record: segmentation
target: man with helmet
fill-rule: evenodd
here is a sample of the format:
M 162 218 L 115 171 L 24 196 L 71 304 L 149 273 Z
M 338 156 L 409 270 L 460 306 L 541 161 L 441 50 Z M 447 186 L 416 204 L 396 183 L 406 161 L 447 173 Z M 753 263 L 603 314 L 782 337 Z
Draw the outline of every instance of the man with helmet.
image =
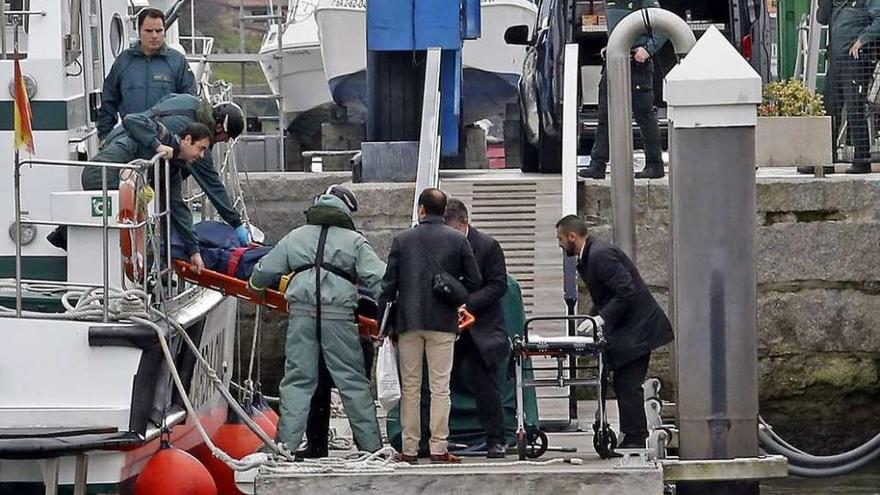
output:
M 207 101 L 188 94 L 170 95 L 145 112 L 126 115 L 121 126 L 114 128 L 107 137 L 104 146 L 92 161 L 125 163 L 138 158 L 148 159 L 161 152 L 170 160 L 179 150 L 178 134 L 190 124 L 197 121 L 212 130 L 213 142 L 224 142 L 238 137 L 244 129 L 244 117 L 240 108 L 234 103 L 226 102 L 211 106 Z M 249 236 L 240 216 L 233 206 L 213 163 L 211 153 L 205 153 L 205 156 L 187 165 L 172 168 L 172 174 L 179 168 L 179 181 L 186 180 L 191 174 L 223 220 L 235 229 L 240 243 L 246 246 L 249 242 Z M 101 167 L 85 167 L 82 174 L 82 185 L 84 190 L 101 190 Z M 109 190 L 118 188 L 119 179 L 116 174 L 108 174 L 107 182 Z M 179 186 L 172 178 L 171 189 Z
M 352 213 L 358 209 L 354 193 L 337 184 L 318 197 L 306 213 L 306 224 L 291 231 L 257 264 L 248 285 L 258 299 L 262 297 L 262 292 L 283 274 L 294 272 L 285 292 L 290 315 L 286 344 L 285 373 L 279 386 L 281 401 L 281 419 L 277 439 L 295 451 L 302 439 L 310 409 L 310 403 L 318 385 L 322 358 L 331 377 L 339 390 L 358 449 L 377 452 L 382 445 L 369 379 L 366 375 L 364 359 L 354 315 L 358 302 L 358 283 L 374 296 L 378 294 L 385 266 L 363 235 L 355 229 Z

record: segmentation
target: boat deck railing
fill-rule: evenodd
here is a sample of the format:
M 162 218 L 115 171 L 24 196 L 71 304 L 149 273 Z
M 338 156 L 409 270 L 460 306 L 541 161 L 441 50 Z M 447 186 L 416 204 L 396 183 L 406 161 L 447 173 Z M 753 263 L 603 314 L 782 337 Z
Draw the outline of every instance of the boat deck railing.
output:
M 101 255 L 102 285 L 71 282 L 51 282 L 51 284 L 71 288 L 102 288 L 104 296 L 102 322 L 109 322 L 109 295 L 112 289 L 122 286 L 123 290 L 129 288 L 124 269 L 121 275 L 120 285 L 110 285 L 109 239 L 111 230 L 119 230 L 121 235 L 135 235 L 136 230 L 143 229 L 146 247 L 153 246 L 155 259 L 160 259 L 158 239 L 161 223 L 165 221 L 165 231 L 171 233 L 170 212 L 170 188 L 161 186 L 169 184 L 170 170 L 157 155 L 150 159 L 137 159 L 125 164 L 33 158 L 16 161 L 14 169 L 15 239 L 15 269 L 16 303 L 14 316 L 19 318 L 28 317 L 23 311 L 23 288 L 28 284 L 47 284 L 45 280 L 24 279 L 22 275 L 22 226 L 27 225 L 60 226 L 102 230 Z M 73 168 L 96 167 L 101 169 L 102 179 L 101 197 L 102 205 L 109 205 L 108 173 L 121 173 L 126 170 L 139 173 L 144 177 L 152 177 L 157 199 L 164 197 L 164 210 L 157 207 L 155 213 L 147 212 L 143 218 L 130 223 L 110 222 L 111 208 L 101 207 L 101 223 L 62 221 L 47 219 L 32 219 L 23 217 L 21 203 L 22 167 L 36 168 L 47 167 L 69 167 Z M 169 279 L 175 274 L 169 264 L 154 263 L 148 274 L 144 275 L 139 282 L 144 294 L 148 294 L 148 283 Z M 157 290 L 168 291 L 167 298 L 171 298 L 172 283 L 156 283 Z M 165 242 L 164 260 L 171 260 L 171 242 Z M 164 173 L 164 182 L 157 179 Z M 139 195 L 143 184 L 134 193 Z

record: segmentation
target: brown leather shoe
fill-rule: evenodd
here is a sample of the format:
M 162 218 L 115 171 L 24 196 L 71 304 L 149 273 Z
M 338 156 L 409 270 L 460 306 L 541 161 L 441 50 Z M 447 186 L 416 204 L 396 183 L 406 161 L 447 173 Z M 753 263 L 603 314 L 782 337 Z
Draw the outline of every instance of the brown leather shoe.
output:
M 461 463 L 461 458 L 447 452 L 442 454 L 431 454 L 430 459 L 431 463 L 447 463 L 454 464 Z
M 394 453 L 393 460 L 397 462 L 402 462 L 410 464 L 418 464 L 418 456 L 412 456 L 401 453 Z

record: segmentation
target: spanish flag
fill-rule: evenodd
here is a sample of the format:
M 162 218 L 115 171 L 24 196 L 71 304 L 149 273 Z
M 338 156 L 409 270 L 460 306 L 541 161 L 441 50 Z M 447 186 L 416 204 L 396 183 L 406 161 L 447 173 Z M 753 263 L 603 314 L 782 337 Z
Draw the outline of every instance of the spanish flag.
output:
M 34 143 L 32 130 L 31 113 L 30 103 L 28 99 L 19 60 L 16 58 L 14 62 L 14 134 L 15 148 L 18 149 L 26 148 L 29 154 L 34 154 Z

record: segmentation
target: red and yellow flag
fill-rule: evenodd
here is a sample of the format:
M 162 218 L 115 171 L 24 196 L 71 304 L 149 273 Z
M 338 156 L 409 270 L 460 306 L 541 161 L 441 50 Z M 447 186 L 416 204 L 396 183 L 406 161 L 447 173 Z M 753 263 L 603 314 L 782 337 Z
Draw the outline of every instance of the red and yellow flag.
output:
M 16 58 L 14 62 L 14 134 L 15 148 L 18 149 L 26 148 L 29 154 L 34 154 L 34 143 L 32 130 L 31 111 L 30 103 L 27 95 L 23 76 L 20 65 L 20 61 Z

